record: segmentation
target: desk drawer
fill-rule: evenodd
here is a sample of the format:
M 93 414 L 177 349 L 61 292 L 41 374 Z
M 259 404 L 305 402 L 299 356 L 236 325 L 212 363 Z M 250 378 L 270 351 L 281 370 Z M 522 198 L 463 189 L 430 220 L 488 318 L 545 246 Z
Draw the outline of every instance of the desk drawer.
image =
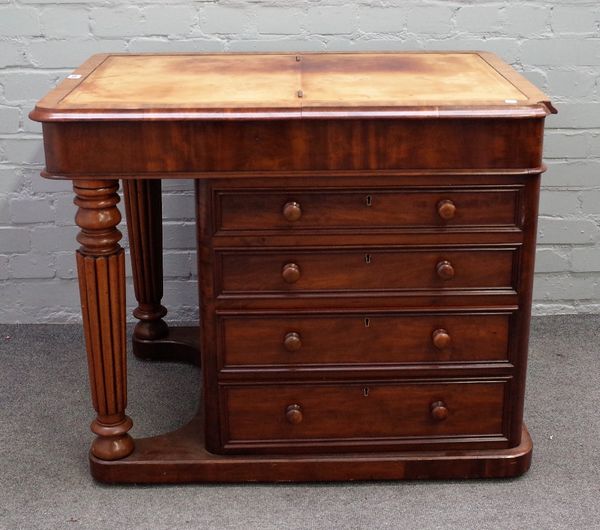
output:
M 352 189 L 330 190 L 326 189 L 310 190 L 226 191 L 217 192 L 217 218 L 215 224 L 218 231 L 313 230 L 323 230 L 339 228 L 359 228 L 372 229 L 412 227 L 517 226 L 518 190 L 512 189 L 498 190 L 483 187 L 477 190 L 435 189 L 431 190 L 389 189 Z
M 442 363 L 507 361 L 511 313 L 481 314 L 369 314 L 355 314 L 342 313 L 322 315 L 311 314 L 219 316 L 220 342 L 219 348 L 222 365 L 227 368 L 239 366 L 287 366 L 352 364 L 411 363 L 437 364 Z
M 276 251 L 226 251 L 218 252 L 220 263 L 220 292 L 224 294 L 244 293 L 309 292 L 329 292 L 375 290 L 388 291 L 433 289 L 442 291 L 456 289 L 507 289 L 512 287 L 514 248 L 472 248 L 467 250 L 447 249 L 408 250 L 382 249 L 348 250 L 312 250 L 308 251 L 291 249 Z
M 384 439 L 422 438 L 439 439 L 451 437 L 500 436 L 503 430 L 503 406 L 506 381 L 480 382 L 438 382 L 372 383 L 308 385 L 236 386 L 226 387 L 223 393 L 227 419 L 226 445 L 278 442 L 285 447 L 285 443 L 319 441 L 324 445 L 330 442 L 343 440 L 366 443 Z

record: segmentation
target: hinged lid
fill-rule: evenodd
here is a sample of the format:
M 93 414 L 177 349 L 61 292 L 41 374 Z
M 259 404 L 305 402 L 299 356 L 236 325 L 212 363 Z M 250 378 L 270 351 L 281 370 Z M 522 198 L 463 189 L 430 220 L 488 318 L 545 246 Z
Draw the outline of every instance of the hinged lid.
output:
M 120 54 L 95 55 L 40 101 L 30 116 L 37 121 L 238 119 L 361 117 L 541 117 L 554 110 L 546 96 L 508 65 L 492 54 L 480 52 L 413 53 L 210 54 L 142 55 Z

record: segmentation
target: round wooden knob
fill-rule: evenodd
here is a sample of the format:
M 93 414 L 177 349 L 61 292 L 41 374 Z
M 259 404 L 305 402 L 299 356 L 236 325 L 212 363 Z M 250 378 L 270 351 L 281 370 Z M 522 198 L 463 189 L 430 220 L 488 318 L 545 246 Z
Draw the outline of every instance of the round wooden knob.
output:
M 301 207 L 299 203 L 294 201 L 288 201 L 284 206 L 282 211 L 284 216 L 287 221 L 293 222 L 298 220 L 302 217 L 302 212 Z
M 455 270 L 450 262 L 446 260 L 438 262 L 436 266 L 436 270 L 438 277 L 444 280 L 449 280 L 453 278 L 455 274 Z
M 300 269 L 298 265 L 294 263 L 287 263 L 282 270 L 282 276 L 284 280 L 288 283 L 293 283 L 299 280 L 301 274 Z
M 299 350 L 301 348 L 302 344 L 300 335 L 296 332 L 288 332 L 285 336 L 283 343 L 286 350 L 290 352 L 294 352 Z
M 455 217 L 456 209 L 456 205 L 450 200 L 445 199 L 439 202 L 437 206 L 438 215 L 444 220 L 449 220 Z
M 451 342 L 451 338 L 448 332 L 444 329 L 440 328 L 435 330 L 432 334 L 432 340 L 433 344 L 436 348 L 441 350 L 449 347 Z
M 300 405 L 296 404 L 293 404 L 286 407 L 285 415 L 288 422 L 295 425 L 300 423 L 303 419 L 303 414 Z
M 443 401 L 436 401 L 431 404 L 430 409 L 431 415 L 434 420 L 438 421 L 442 421 L 446 419 L 448 415 L 448 409 Z

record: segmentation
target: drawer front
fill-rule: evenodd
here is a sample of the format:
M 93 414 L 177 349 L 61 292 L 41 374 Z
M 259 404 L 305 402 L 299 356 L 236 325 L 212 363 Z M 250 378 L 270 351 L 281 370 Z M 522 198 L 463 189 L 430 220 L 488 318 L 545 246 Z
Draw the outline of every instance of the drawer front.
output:
M 503 190 L 483 188 L 460 191 L 454 189 L 416 190 L 329 190 L 325 189 L 284 191 L 279 190 L 259 191 L 217 191 L 217 217 L 215 225 L 219 231 L 268 230 L 322 230 L 334 228 L 371 228 L 491 226 L 517 226 L 518 189 Z
M 253 315 L 219 316 L 221 362 L 224 367 L 247 366 L 296 366 L 307 365 L 405 363 L 442 363 L 508 361 L 510 314 L 437 314 L 415 315 L 389 314 L 342 314 L 331 315 L 311 315 L 303 314 L 268 316 Z
M 240 252 L 232 251 L 219 252 L 221 274 L 219 291 L 223 293 L 317 292 L 376 290 L 387 291 L 430 289 L 440 290 L 463 289 L 487 289 L 512 288 L 514 248 L 503 249 L 433 250 L 377 250 L 351 251 L 345 250 L 325 251 L 296 251 L 292 249 L 285 251 Z
M 226 443 L 261 441 L 265 442 L 290 441 L 370 440 L 396 438 L 432 438 L 480 436 L 498 436 L 502 434 L 503 404 L 505 389 L 505 381 L 487 382 L 438 383 L 350 384 L 330 385 L 288 385 L 227 387 L 224 391 L 226 412 L 228 420 Z

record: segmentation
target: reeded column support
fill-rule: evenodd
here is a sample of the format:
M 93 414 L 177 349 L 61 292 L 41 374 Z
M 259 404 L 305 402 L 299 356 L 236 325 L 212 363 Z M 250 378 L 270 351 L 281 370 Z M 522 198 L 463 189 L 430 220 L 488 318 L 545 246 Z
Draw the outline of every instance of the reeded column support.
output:
M 134 329 L 132 340 L 133 353 L 140 359 L 149 360 L 200 363 L 198 331 L 196 327 L 168 327 L 163 318 L 168 311 L 161 303 L 163 295 L 162 202 L 161 191 L 161 181 L 157 179 L 132 179 L 123 181 L 134 288 L 138 305 L 132 313 L 139 320 Z
M 116 227 L 122 218 L 117 205 L 119 201 L 117 180 L 83 180 L 74 182 L 75 203 L 78 207 L 75 220 L 80 229 L 77 239 L 81 246 L 77 252 L 78 275 L 92 400 L 97 416 L 90 428 L 97 436 L 91 447 L 92 454 L 101 460 L 117 460 L 128 456 L 134 450 L 134 441 L 128 433 L 132 426 L 132 421 L 125 413 L 127 401 L 126 340 L 125 315 L 125 279 L 124 252 L 119 243 L 122 235 Z
M 168 335 L 168 327 L 162 318 L 168 311 L 161 304 L 163 293 L 162 234 L 162 217 L 161 180 L 124 180 L 123 184 L 135 295 L 139 305 L 132 314 L 140 320 L 134 328 L 134 354 L 142 356 L 136 347 L 136 339 L 143 341 L 151 341 L 161 339 Z

